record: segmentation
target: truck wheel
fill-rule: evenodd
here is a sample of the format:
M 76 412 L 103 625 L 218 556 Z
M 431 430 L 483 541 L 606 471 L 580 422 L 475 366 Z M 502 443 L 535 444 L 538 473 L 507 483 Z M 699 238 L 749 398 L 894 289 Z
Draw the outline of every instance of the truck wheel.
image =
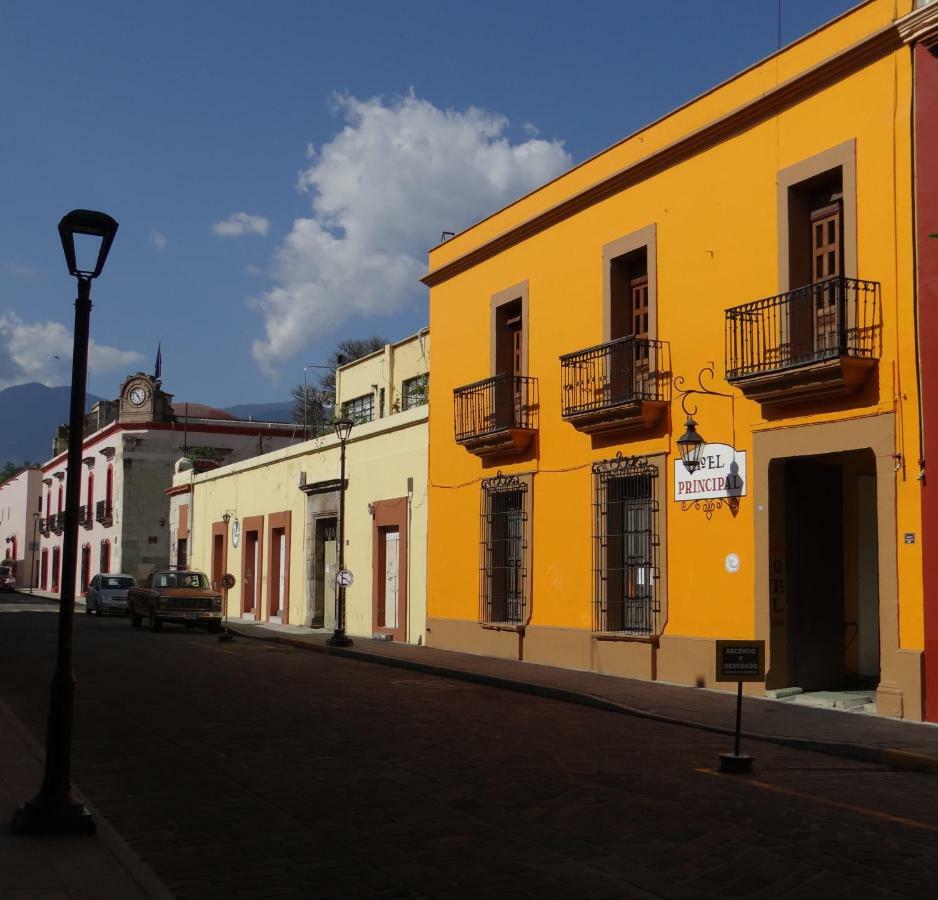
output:
M 130 622 L 131 626 L 137 628 L 141 626 L 142 620 L 142 616 L 136 612 L 134 607 L 130 605 L 129 611 Z
M 148 619 L 148 628 L 150 632 L 160 632 L 162 624 L 151 607 Z

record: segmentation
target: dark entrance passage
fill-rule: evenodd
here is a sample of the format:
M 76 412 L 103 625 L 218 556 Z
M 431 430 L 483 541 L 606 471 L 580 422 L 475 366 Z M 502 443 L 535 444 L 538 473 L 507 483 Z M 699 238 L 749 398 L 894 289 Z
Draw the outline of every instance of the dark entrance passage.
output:
M 843 493 L 841 466 L 821 463 L 789 461 L 785 468 L 787 577 L 789 605 L 789 681 L 806 691 L 843 688 L 845 681 L 844 625 Z
M 874 690 L 880 677 L 878 556 L 875 459 L 871 450 L 860 450 L 822 456 L 777 460 L 770 471 L 772 517 L 771 556 L 773 604 L 772 640 L 779 670 L 776 684 L 800 688 L 803 693 Z

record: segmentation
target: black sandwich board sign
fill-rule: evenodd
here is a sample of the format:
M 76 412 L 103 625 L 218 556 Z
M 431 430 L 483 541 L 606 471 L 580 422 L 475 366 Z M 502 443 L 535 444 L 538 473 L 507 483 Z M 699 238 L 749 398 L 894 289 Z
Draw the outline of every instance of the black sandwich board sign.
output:
M 765 642 L 760 640 L 746 641 L 716 640 L 716 671 L 715 680 L 719 682 L 740 682 L 763 681 L 765 674 Z
M 735 750 L 733 754 L 728 753 L 720 754 L 720 770 L 729 773 L 746 773 L 751 772 L 752 758 L 749 754 L 740 753 L 742 690 L 743 682 L 756 682 L 763 681 L 765 676 L 765 642 L 761 640 L 742 641 L 724 640 L 716 640 L 716 655 L 715 678 L 716 682 L 737 682 L 737 697 L 735 739 Z

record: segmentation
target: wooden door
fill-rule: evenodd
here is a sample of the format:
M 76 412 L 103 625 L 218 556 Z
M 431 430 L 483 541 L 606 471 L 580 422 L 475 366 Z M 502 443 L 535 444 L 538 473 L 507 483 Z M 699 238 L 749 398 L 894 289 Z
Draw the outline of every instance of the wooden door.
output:
M 812 264 L 812 282 L 814 286 L 814 347 L 816 355 L 821 356 L 838 351 L 840 346 L 840 285 L 837 279 L 842 273 L 841 261 L 842 255 L 842 220 L 840 203 L 813 212 L 811 216 Z
M 257 611 L 257 581 L 259 573 L 258 560 L 258 531 L 245 532 L 244 538 L 243 561 L 243 579 L 242 590 L 243 614 L 255 615 Z

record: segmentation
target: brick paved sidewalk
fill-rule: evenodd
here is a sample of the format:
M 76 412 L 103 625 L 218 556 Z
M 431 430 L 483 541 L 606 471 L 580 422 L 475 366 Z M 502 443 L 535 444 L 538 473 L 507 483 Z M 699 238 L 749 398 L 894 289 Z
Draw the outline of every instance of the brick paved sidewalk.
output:
M 119 898 L 123 900 L 172 900 L 172 896 L 155 875 L 127 846 L 103 817 L 94 810 L 98 832 L 93 836 L 24 837 L 13 835 L 8 823 L 16 809 L 37 792 L 43 774 L 41 749 L 4 703 L 0 700 L 0 819 L 0 898 L 15 900 L 65 900 L 69 898 Z
M 271 640 L 352 659 L 416 670 L 701 729 L 732 735 L 735 721 L 735 693 L 648 682 L 419 646 L 355 637 L 353 648 L 327 647 L 328 632 L 234 619 L 228 623 L 233 632 L 247 637 Z M 869 715 L 807 707 L 764 698 L 746 697 L 743 702 L 742 726 L 744 738 L 817 751 L 897 768 L 938 774 L 938 726 Z

